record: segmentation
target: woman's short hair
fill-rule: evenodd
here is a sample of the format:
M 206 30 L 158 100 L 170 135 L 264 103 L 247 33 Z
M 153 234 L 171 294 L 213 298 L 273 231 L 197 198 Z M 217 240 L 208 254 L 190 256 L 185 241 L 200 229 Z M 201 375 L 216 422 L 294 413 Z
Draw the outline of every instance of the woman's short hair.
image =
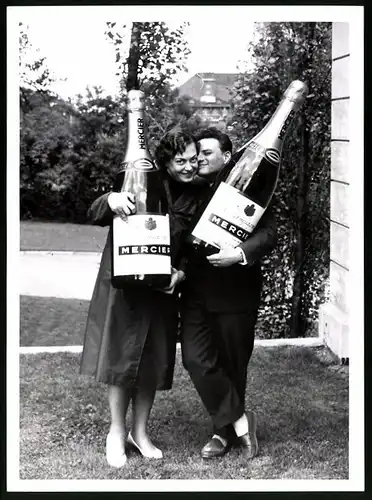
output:
M 194 144 L 198 153 L 198 144 L 195 139 L 192 135 L 182 130 L 182 129 L 177 128 L 169 131 L 162 137 L 158 145 L 155 150 L 155 158 L 159 169 L 164 170 L 169 162 L 174 158 L 176 154 L 182 154 L 186 149 L 189 144 Z

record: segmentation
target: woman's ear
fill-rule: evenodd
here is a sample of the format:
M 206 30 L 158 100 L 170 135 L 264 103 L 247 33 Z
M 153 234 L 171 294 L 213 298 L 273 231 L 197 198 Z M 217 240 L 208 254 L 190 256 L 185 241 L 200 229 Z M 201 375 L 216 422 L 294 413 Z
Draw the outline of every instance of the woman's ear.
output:
M 226 165 L 230 160 L 232 155 L 230 151 L 225 151 L 223 154 L 224 160 L 224 164 Z

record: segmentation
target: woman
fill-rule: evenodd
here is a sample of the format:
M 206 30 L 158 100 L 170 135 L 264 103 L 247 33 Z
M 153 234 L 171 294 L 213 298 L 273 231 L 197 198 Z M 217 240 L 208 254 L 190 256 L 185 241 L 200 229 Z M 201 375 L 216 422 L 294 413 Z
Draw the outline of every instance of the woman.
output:
M 131 430 L 126 440 L 144 456 L 151 458 L 162 458 L 162 451 L 153 444 L 147 432 L 147 425 L 156 390 L 169 390 L 172 385 L 176 348 L 178 317 L 176 286 L 185 278 L 182 265 L 181 250 L 186 230 L 204 192 L 204 187 L 191 184 L 197 172 L 197 161 L 198 147 L 193 137 L 179 130 L 173 130 L 164 136 L 157 147 L 155 156 L 162 175 L 167 196 L 171 230 L 172 278 L 169 287 L 160 291 L 148 288 L 128 286 L 120 291 L 111 286 L 111 222 L 114 214 L 124 217 L 135 212 L 135 201 L 131 194 L 110 192 L 99 197 L 91 206 L 88 215 L 93 224 L 110 227 L 89 309 L 80 370 L 82 374 L 94 375 L 95 380 L 108 384 L 108 398 L 111 417 L 110 429 L 106 439 L 106 459 L 111 466 L 120 467 L 126 463 L 125 442 L 126 434 L 125 423 L 128 406 L 131 400 L 133 414 Z

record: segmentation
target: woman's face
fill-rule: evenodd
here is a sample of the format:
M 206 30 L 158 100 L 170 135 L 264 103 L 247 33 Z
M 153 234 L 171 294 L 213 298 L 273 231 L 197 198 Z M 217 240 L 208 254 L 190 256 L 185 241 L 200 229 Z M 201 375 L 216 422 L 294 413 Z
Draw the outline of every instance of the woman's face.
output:
M 184 152 L 176 154 L 174 158 L 170 160 L 166 168 L 169 174 L 175 181 L 180 182 L 187 183 L 191 182 L 194 178 L 197 172 L 198 167 L 198 163 L 197 156 L 198 156 L 196 147 L 194 143 L 190 143 L 186 148 Z

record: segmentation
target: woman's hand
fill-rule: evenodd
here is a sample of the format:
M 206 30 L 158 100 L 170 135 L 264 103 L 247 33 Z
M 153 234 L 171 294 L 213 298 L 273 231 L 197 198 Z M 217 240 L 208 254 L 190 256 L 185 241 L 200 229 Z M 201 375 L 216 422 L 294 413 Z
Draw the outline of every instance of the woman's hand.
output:
M 127 216 L 136 213 L 135 197 L 132 193 L 124 191 L 119 193 L 115 192 L 111 193 L 110 194 L 107 199 L 110 208 L 115 214 L 119 216 L 125 221 L 127 220 Z
M 172 271 L 170 284 L 168 286 L 158 290 L 164 292 L 162 293 L 171 294 L 175 291 L 174 290 L 178 283 L 182 282 L 185 278 L 185 274 L 182 270 L 178 270 L 172 267 Z

